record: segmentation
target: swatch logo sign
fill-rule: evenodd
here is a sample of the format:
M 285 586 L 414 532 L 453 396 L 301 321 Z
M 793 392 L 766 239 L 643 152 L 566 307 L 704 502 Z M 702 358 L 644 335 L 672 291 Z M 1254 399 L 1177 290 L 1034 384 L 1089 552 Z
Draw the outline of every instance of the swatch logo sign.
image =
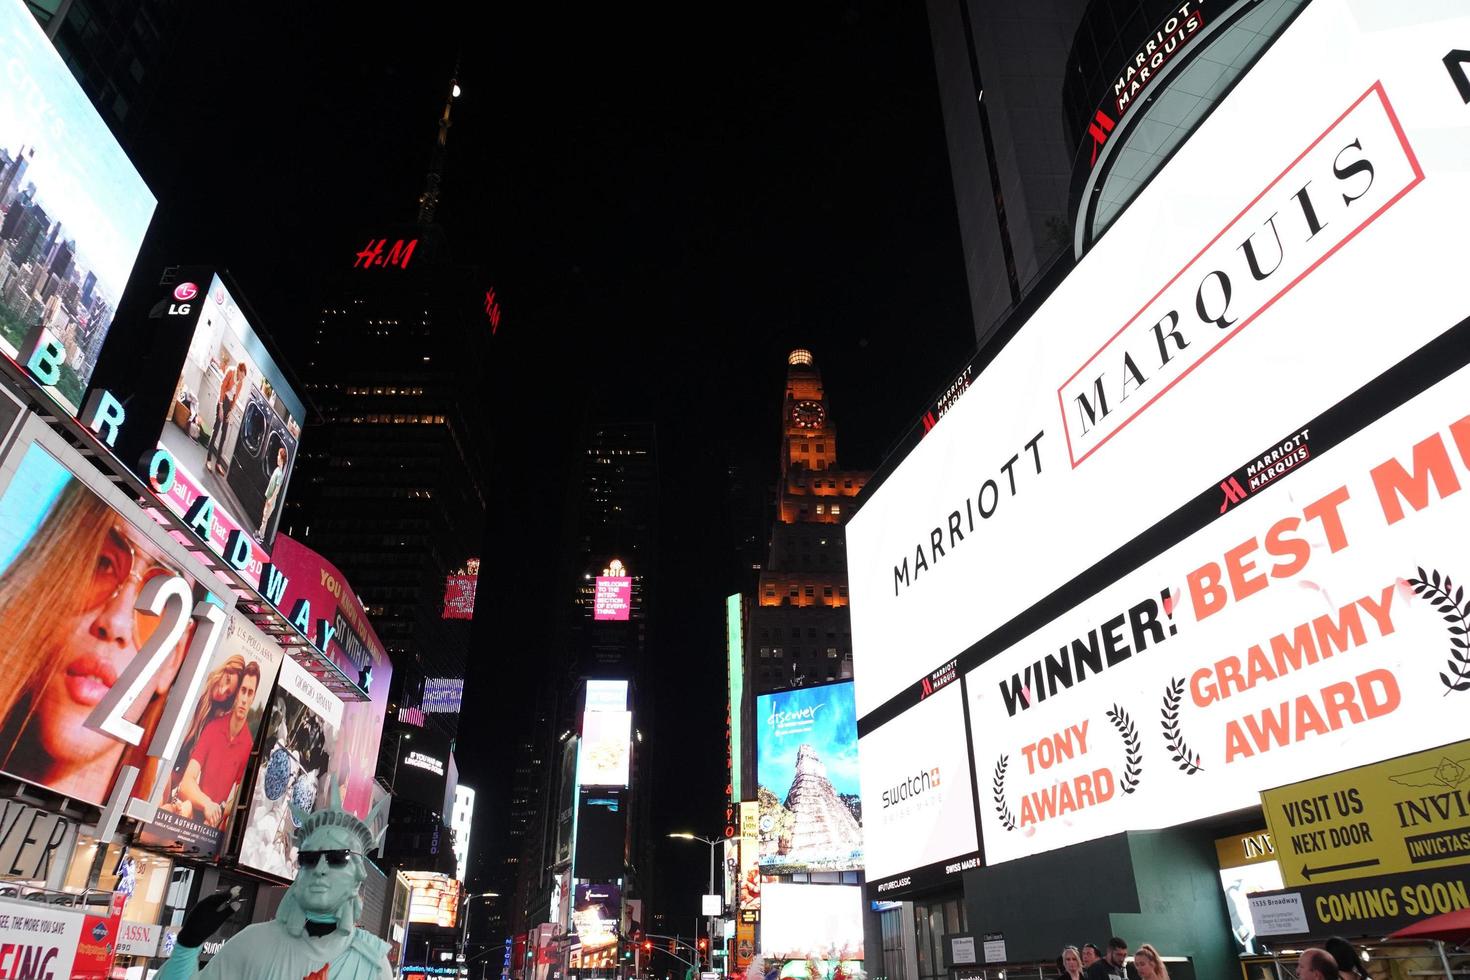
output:
M 941 769 L 936 766 L 905 778 L 891 787 L 883 790 L 881 796 L 881 819 L 885 822 L 893 822 L 910 817 L 921 810 L 937 808 L 943 801 L 943 793 L 934 793 L 941 786 Z M 887 811 L 898 808 L 891 814 Z
M 1423 173 L 1380 82 L 1356 101 L 1166 282 L 1057 390 L 1072 467 L 1077 467 L 1288 292 L 1298 286 L 1423 179 Z M 1219 410 L 1228 414 L 1230 398 L 1220 377 L 1212 380 L 1222 393 Z

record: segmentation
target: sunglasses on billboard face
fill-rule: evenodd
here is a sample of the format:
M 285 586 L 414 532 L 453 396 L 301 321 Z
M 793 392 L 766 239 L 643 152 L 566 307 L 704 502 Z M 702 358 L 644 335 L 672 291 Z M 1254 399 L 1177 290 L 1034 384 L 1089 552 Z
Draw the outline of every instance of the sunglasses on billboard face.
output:
M 100 609 L 117 597 L 130 582 L 136 582 L 139 593 L 153 579 L 177 574 L 140 550 L 129 538 L 122 528 L 116 526 L 110 529 L 99 550 L 85 597 L 85 609 Z M 141 647 L 158 625 L 159 617 L 135 610 L 136 641 Z
M 318 865 L 319 861 L 324 859 L 330 868 L 341 868 L 347 866 L 353 852 L 346 849 L 332 849 L 330 850 L 303 850 L 298 852 L 299 866 L 303 869 L 315 869 Z

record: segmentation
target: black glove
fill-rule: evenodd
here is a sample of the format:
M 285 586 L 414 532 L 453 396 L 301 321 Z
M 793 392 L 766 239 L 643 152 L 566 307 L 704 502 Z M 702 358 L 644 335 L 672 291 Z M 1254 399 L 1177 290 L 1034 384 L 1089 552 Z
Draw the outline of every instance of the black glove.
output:
M 190 948 L 200 948 L 243 904 L 239 897 L 240 886 L 233 886 L 227 891 L 221 891 L 201 899 L 186 914 L 176 940 L 177 945 Z

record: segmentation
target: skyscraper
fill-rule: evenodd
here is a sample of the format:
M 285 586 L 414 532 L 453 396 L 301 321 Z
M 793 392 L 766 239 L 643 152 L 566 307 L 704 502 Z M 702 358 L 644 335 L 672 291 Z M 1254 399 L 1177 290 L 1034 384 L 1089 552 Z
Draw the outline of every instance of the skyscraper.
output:
M 930 29 L 977 341 L 984 342 L 1005 313 L 1021 301 L 1055 257 L 1071 251 L 1069 197 L 1075 144 L 1060 101 L 1069 52 L 1086 4 L 1083 0 L 1030 0 L 1026 3 L 983 3 L 972 0 L 927 0 Z
M 848 609 L 844 513 L 871 475 L 868 471 L 844 470 L 838 464 L 837 429 L 819 370 L 809 350 L 790 352 L 782 411 L 781 459 L 775 522 L 771 529 L 769 557 L 761 571 L 746 633 L 747 688 L 756 693 L 851 677 L 851 638 Z

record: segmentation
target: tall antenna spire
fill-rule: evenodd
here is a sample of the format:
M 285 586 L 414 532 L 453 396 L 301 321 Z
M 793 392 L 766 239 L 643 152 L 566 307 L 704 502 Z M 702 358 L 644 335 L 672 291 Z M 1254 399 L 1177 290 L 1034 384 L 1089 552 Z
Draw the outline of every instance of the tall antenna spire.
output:
M 433 224 L 439 197 L 446 151 L 448 131 L 452 123 L 451 118 L 452 105 L 461 92 L 457 79 L 459 64 L 457 59 L 454 74 L 451 80 L 439 123 L 425 188 L 420 196 L 417 221 L 420 225 Z

